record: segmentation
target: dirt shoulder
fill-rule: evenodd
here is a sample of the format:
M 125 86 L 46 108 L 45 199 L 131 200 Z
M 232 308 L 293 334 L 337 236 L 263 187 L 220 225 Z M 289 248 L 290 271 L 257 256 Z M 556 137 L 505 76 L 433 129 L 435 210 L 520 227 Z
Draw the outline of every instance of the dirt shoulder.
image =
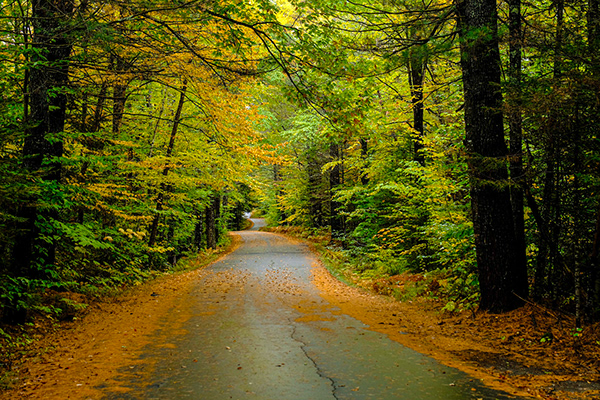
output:
M 458 314 L 439 314 L 440 305 L 426 300 L 399 302 L 356 287 L 349 287 L 332 277 L 322 265 L 314 264 L 313 279 L 325 299 L 348 314 L 406 346 L 431 356 L 447 365 L 464 371 L 488 385 L 521 396 L 532 396 L 544 399 L 600 399 L 599 350 L 597 326 L 585 328 L 581 337 L 574 337 L 570 329 L 573 325 L 568 318 L 534 306 L 529 306 L 509 314 L 497 315 L 464 313 Z M 206 271 L 200 268 L 187 273 L 167 276 L 128 291 L 118 298 L 92 305 L 84 317 L 73 322 L 64 323 L 48 332 L 39 327 L 38 340 L 29 346 L 29 353 L 13 366 L 16 375 L 12 389 L 0 393 L 0 399 L 100 399 L 102 395 L 97 387 L 118 387 L 118 374 L 125 368 L 136 368 L 138 357 L 151 335 L 170 312 L 178 308 L 181 294 L 192 290 L 193 285 Z M 544 334 L 549 340 L 539 341 Z
M 198 268 L 186 273 L 170 274 L 128 290 L 117 297 L 94 302 L 88 307 L 84 316 L 74 321 L 51 325 L 37 322 L 29 334 L 36 339 L 28 347 L 23 357 L 15 362 L 11 369 L 12 388 L 0 392 L 0 399 L 41 399 L 45 400 L 82 399 L 89 400 L 103 398 L 97 387 L 109 387 L 114 391 L 128 391 L 116 379 L 123 368 L 134 368 L 141 363 L 138 356 L 144 347 L 149 344 L 149 339 L 169 313 L 178 308 L 182 294 L 191 290 L 193 284 L 206 273 L 204 268 L 192 261 L 189 269 Z M 236 249 L 240 243 L 240 236 L 234 236 L 229 248 L 219 250 L 219 259 Z

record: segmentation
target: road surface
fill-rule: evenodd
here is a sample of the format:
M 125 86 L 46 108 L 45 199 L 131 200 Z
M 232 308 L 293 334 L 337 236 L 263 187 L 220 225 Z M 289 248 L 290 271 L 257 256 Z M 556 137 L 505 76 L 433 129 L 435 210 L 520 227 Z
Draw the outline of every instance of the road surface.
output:
M 128 399 L 189 399 L 214 400 L 237 399 L 284 400 L 398 399 L 419 400 L 510 399 L 507 394 L 488 389 L 472 378 L 392 341 L 386 336 L 368 329 L 363 323 L 342 313 L 322 299 L 311 281 L 311 269 L 315 260 L 305 245 L 293 242 L 279 235 L 257 231 L 264 221 L 255 219 L 253 230 L 238 232 L 243 241 L 239 248 L 219 262 L 212 265 L 191 293 L 182 294 L 181 301 L 186 305 L 185 312 L 174 310 L 153 337 L 141 356 L 144 362 L 120 371 L 120 383 L 132 391 L 115 393 L 108 387 L 102 388 L 105 400 Z

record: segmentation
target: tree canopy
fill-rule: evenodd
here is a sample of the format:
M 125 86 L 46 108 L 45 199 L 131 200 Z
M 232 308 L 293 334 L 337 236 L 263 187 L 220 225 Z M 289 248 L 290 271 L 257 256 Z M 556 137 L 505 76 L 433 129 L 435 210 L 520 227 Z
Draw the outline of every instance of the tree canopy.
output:
M 376 0 L 198 1 L 167 2 L 158 0 L 112 1 L 15 0 L 3 2 L 0 23 L 0 206 L 0 297 L 3 320 L 21 320 L 37 306 L 36 295 L 46 290 L 67 291 L 131 284 L 173 267 L 181 256 L 217 246 L 228 229 L 240 229 L 242 213 L 255 208 L 264 213 L 271 225 L 295 225 L 325 233 L 355 271 L 374 276 L 407 272 L 429 274 L 448 309 L 476 307 L 495 312 L 511 310 L 529 299 L 574 313 L 578 322 L 598 319 L 600 288 L 598 269 L 600 205 L 598 195 L 598 48 L 600 17 L 597 0 L 577 3 L 476 0 Z

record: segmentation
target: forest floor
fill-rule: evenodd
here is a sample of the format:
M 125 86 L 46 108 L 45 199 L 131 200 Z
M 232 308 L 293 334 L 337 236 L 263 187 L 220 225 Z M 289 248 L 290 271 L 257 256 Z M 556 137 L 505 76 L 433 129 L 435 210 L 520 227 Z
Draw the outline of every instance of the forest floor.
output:
M 383 333 L 404 345 L 431 356 L 444 364 L 464 371 L 488 385 L 521 396 L 530 396 L 545 399 L 600 399 L 600 338 L 598 325 L 586 327 L 578 337 L 572 334 L 573 321 L 568 317 L 535 305 L 530 305 L 510 313 L 499 315 L 467 312 L 459 313 L 440 313 L 440 304 L 424 298 L 401 302 L 362 288 L 348 286 L 335 279 L 322 265 L 315 265 L 312 278 L 324 298 L 347 314 L 361 320 L 373 330 Z M 137 356 L 166 315 L 179 305 L 178 300 L 182 292 L 191 290 L 195 281 L 205 273 L 203 267 L 186 273 L 166 276 L 132 289 L 120 296 L 91 304 L 80 318 L 70 322 L 52 322 L 40 320 L 30 325 L 30 337 L 35 338 L 11 364 L 5 380 L 9 387 L 0 393 L 0 399 L 99 399 L 102 395 L 97 388 L 113 384 L 119 369 L 132 367 L 141 362 Z M 379 281 L 376 286 L 380 291 L 382 285 L 399 286 L 413 278 L 407 275 Z M 235 240 L 228 252 L 232 251 L 240 240 Z

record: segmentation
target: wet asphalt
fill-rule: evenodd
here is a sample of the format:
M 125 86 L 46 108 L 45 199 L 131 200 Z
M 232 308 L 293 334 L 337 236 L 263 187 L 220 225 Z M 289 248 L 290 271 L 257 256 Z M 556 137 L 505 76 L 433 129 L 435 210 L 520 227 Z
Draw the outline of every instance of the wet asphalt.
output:
M 243 242 L 237 250 L 211 266 L 196 284 L 192 293 L 182 294 L 181 301 L 187 303 L 185 318 L 174 310 L 162 324 L 141 356 L 144 362 L 121 371 L 117 380 L 131 391 L 115 393 L 109 388 L 102 388 L 105 400 L 155 399 L 168 400 L 184 399 L 215 400 L 237 399 L 290 400 L 392 399 L 415 400 L 512 399 L 508 394 L 489 389 L 473 378 L 392 341 L 386 336 L 370 330 L 361 322 L 344 314 L 321 298 L 310 278 L 311 268 L 315 260 L 305 245 L 293 243 L 281 236 L 257 231 L 265 222 L 257 219 L 252 230 L 239 232 Z

